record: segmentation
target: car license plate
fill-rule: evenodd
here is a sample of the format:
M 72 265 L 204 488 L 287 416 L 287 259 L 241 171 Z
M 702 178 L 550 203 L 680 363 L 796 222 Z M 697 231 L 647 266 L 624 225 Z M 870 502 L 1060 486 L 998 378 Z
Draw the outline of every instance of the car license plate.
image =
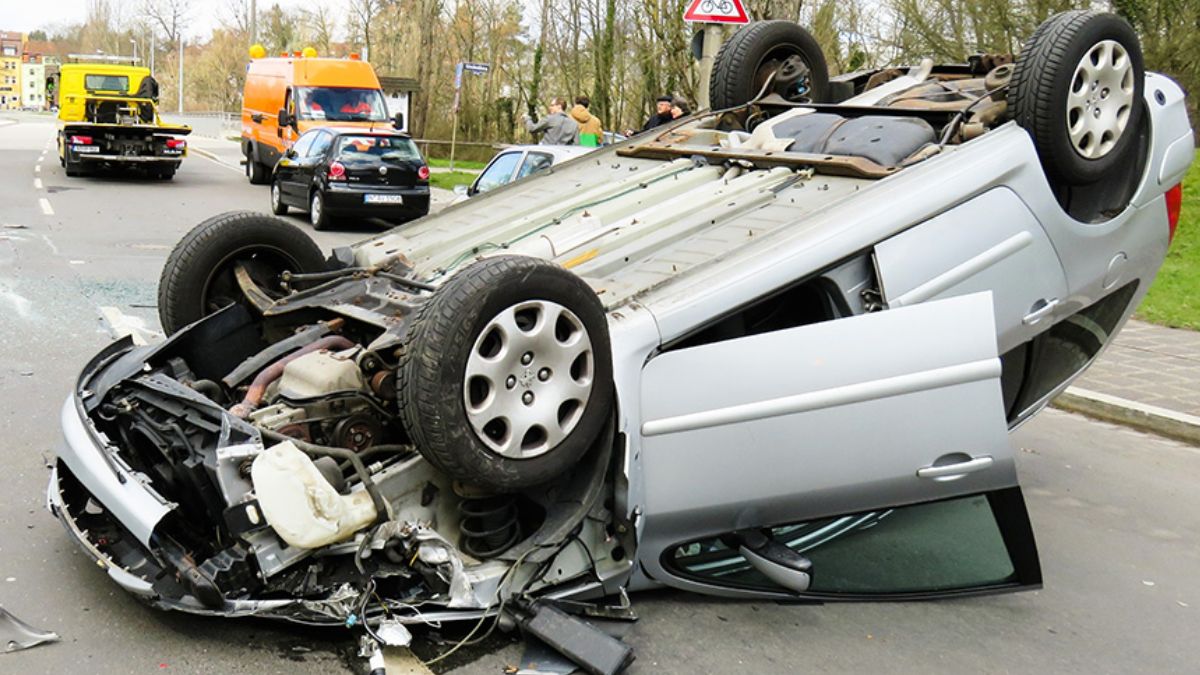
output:
M 97 146 L 73 145 L 72 148 L 76 153 L 86 154 L 89 153 L 99 153 L 101 149 Z
M 403 195 L 387 194 L 364 194 L 364 202 L 368 204 L 403 204 Z

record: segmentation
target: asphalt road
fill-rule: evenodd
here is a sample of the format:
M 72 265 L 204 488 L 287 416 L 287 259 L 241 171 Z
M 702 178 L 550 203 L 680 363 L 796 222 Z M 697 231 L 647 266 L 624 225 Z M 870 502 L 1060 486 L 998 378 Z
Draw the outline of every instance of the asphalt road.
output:
M 641 619 L 626 636 L 638 655 L 632 673 L 947 672 L 1193 672 L 1200 660 L 1200 450 L 1052 410 L 1014 434 L 1020 471 L 1041 554 L 1046 588 L 1038 592 L 943 602 L 806 606 L 721 601 L 671 592 L 646 593 L 633 599 Z M 346 635 L 251 620 L 211 620 L 148 610 L 124 594 L 84 557 L 44 508 L 47 457 L 58 440 L 58 410 L 80 366 L 109 339 L 98 321 L 98 306 L 113 305 L 154 327 L 155 282 L 169 246 L 200 219 L 230 209 L 266 210 L 266 188 L 251 186 L 230 167 L 193 155 L 170 184 L 117 178 L 66 179 L 55 160 L 49 119 L 25 117 L 20 124 L 0 125 L 0 416 L 4 430 L 0 530 L 0 605 L 38 627 L 57 631 L 63 642 L 0 656 L 0 673 L 85 672 L 309 673 L 350 672 L 356 667 Z M 497 673 L 520 657 L 520 645 L 501 638 L 455 662 L 455 674 Z M 370 231 L 317 233 L 316 240 L 325 247 L 356 240 Z

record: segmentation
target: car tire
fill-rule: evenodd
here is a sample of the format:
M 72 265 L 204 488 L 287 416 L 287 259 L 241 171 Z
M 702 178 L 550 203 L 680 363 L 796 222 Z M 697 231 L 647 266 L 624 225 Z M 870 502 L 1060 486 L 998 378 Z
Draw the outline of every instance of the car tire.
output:
M 288 214 L 289 206 L 282 201 L 282 190 L 279 180 L 273 180 L 271 186 L 271 195 L 270 197 L 272 214 L 281 216 Z
M 828 93 L 828 66 L 823 53 L 815 38 L 799 24 L 784 20 L 752 22 L 737 30 L 721 47 L 715 60 L 710 78 L 710 102 L 712 110 L 720 110 L 740 106 L 758 96 L 771 72 L 778 70 L 776 81 L 768 92 L 775 92 L 789 100 L 808 100 L 814 102 L 826 102 Z M 803 78 L 797 80 L 795 76 L 802 72 L 795 68 L 795 63 L 802 63 L 808 70 L 806 86 Z M 790 58 L 793 62 L 790 67 L 784 65 Z
M 251 184 L 265 184 L 269 182 L 272 173 L 271 168 L 255 160 L 251 155 L 246 158 L 246 174 Z
M 156 177 L 161 180 L 168 181 L 173 179 L 176 171 L 175 168 L 167 168 L 165 169 L 159 169 L 156 173 Z
M 159 316 L 164 331 L 169 335 L 233 302 L 244 301 L 234 275 L 237 264 L 244 264 L 257 285 L 269 293 L 279 291 L 278 277 L 284 270 L 303 273 L 324 271 L 325 260 L 320 249 L 302 230 L 280 219 L 255 212 L 239 211 L 217 215 L 198 224 L 177 243 L 166 260 L 159 280 L 158 293 Z
M 325 206 L 325 201 L 323 193 L 320 189 L 314 189 L 310 197 L 309 208 L 310 221 L 315 230 L 324 230 L 330 228 L 332 219 Z
M 1010 114 L 1031 136 L 1043 167 L 1052 179 L 1073 186 L 1092 184 L 1109 174 L 1135 164 L 1145 135 L 1140 132 L 1145 112 L 1143 101 L 1144 73 L 1143 54 L 1135 31 L 1125 20 L 1114 14 L 1078 10 L 1060 13 L 1045 21 L 1027 41 L 1016 61 L 1007 97 Z
M 398 387 L 401 418 L 413 442 L 426 459 L 453 478 L 489 491 L 508 492 L 545 483 L 574 467 L 610 421 L 613 392 L 611 352 L 605 311 L 596 294 L 581 278 L 551 262 L 529 257 L 507 255 L 482 259 L 452 276 L 422 305 L 402 349 L 398 369 Z

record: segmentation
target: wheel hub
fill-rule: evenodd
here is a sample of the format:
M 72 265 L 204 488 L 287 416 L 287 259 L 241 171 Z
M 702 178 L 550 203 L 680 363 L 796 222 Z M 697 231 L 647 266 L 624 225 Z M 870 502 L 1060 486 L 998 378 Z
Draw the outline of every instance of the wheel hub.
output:
M 517 459 L 533 458 L 549 452 L 571 433 L 581 418 L 592 389 L 594 366 L 593 346 L 583 322 L 569 309 L 552 301 L 534 300 L 512 305 L 493 317 L 482 329 L 468 357 L 464 375 L 464 402 L 468 420 L 477 437 L 492 451 L 502 456 Z
M 1124 47 L 1114 40 L 1103 40 L 1087 51 L 1077 66 L 1067 95 L 1066 120 L 1070 142 L 1077 153 L 1087 159 L 1099 159 L 1113 150 L 1126 129 L 1134 101 L 1134 73 L 1132 60 Z

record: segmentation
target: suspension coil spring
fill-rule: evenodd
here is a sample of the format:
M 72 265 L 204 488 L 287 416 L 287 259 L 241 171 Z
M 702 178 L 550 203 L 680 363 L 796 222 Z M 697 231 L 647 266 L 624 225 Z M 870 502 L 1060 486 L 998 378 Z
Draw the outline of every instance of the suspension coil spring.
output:
M 471 556 L 482 559 L 493 557 L 507 550 L 519 540 L 520 530 L 515 496 L 497 495 L 496 496 L 464 498 L 459 502 L 458 510 L 461 517 L 459 527 L 462 538 L 462 549 Z

